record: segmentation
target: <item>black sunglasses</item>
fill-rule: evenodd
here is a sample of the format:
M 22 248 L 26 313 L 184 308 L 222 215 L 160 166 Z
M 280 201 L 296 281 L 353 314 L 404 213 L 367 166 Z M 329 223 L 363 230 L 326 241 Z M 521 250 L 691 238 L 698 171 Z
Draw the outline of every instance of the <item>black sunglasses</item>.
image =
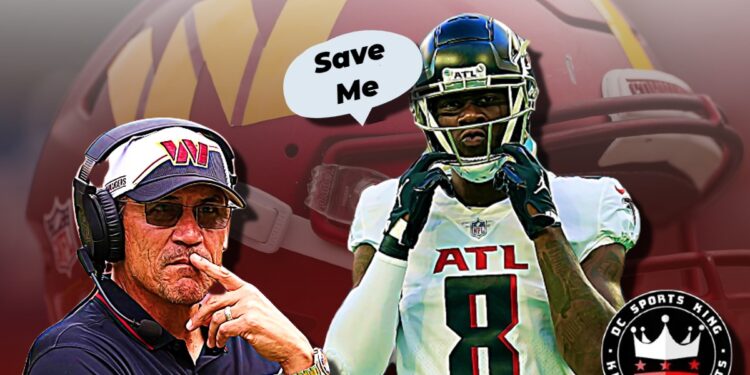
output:
M 233 207 L 208 203 L 192 206 L 183 205 L 178 203 L 166 202 L 148 202 L 144 203 L 129 201 L 125 203 L 143 205 L 147 223 L 155 226 L 164 227 L 174 227 L 183 215 L 183 208 L 191 208 L 196 221 L 201 228 L 208 229 L 221 229 L 226 228 L 229 222 Z

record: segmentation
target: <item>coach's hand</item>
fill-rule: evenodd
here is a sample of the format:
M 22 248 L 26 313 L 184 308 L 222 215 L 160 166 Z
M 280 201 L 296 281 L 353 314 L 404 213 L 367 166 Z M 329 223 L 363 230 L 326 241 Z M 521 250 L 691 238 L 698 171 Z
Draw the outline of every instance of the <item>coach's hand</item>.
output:
M 534 239 L 546 228 L 560 225 L 556 207 L 552 199 L 547 173 L 538 161 L 526 148 L 519 144 L 503 144 L 498 152 L 510 155 L 514 160 L 507 161 L 495 175 L 494 186 L 499 190 L 503 190 L 509 195 L 515 212 L 530 239 Z
M 208 325 L 207 346 L 212 347 L 224 347 L 228 339 L 234 336 L 242 337 L 262 356 L 269 360 L 280 363 L 285 374 L 291 374 L 310 367 L 313 363 L 312 355 L 313 349 L 304 335 L 254 286 L 244 281 L 224 267 L 219 266 L 193 253 L 190 257 L 192 265 L 212 278 L 222 285 L 226 291 L 218 294 L 209 293 L 203 301 L 198 310 L 187 323 L 186 328 L 191 330 Z M 229 306 L 229 312 L 224 311 Z M 231 315 L 231 321 L 226 318 Z
M 444 162 L 456 159 L 452 155 L 440 152 L 430 152 L 422 155 L 400 178 L 396 200 L 385 229 L 384 238 L 380 246 L 379 251 L 385 254 L 399 259 L 406 260 L 409 252 L 415 245 L 428 217 L 434 191 L 437 186 L 442 186 L 449 195 L 453 195 L 452 186 L 446 174 L 439 168 L 430 169 L 435 163 Z

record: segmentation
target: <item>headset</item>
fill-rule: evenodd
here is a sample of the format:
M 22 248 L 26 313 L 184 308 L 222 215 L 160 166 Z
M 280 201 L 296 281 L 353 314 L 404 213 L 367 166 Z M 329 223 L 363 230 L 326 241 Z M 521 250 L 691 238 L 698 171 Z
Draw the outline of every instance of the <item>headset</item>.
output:
M 121 313 L 109 300 L 99 282 L 103 274 L 106 262 L 117 262 L 124 259 L 124 230 L 116 201 L 106 188 L 99 188 L 90 182 L 89 177 L 94 166 L 106 159 L 117 147 L 133 138 L 171 127 L 180 127 L 199 132 L 219 145 L 225 159 L 229 175 L 229 183 L 233 189 L 237 181 L 235 169 L 235 155 L 228 143 L 222 136 L 211 129 L 197 123 L 182 119 L 170 118 L 149 118 L 135 121 L 118 126 L 99 136 L 86 150 L 84 160 L 73 181 L 73 198 L 75 209 L 75 218 L 82 246 L 77 252 L 78 259 L 85 271 L 93 280 L 97 289 L 115 313 L 131 325 L 140 336 L 154 338 L 161 336 L 162 328 L 154 321 L 146 319 L 137 322 Z

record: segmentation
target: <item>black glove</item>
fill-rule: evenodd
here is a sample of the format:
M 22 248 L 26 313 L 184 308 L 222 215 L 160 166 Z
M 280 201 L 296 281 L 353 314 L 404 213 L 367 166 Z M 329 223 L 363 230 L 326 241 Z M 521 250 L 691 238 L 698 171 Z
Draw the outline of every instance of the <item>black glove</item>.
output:
M 427 220 L 435 187 L 440 185 L 449 195 L 453 195 L 452 186 L 446 174 L 439 168 L 429 169 L 434 163 L 455 160 L 455 156 L 440 152 L 424 153 L 400 178 L 396 200 L 389 217 L 379 251 L 395 258 L 406 260 L 409 252 L 415 245 L 422 230 Z
M 514 210 L 529 238 L 533 240 L 546 228 L 560 225 L 557 209 L 552 199 L 547 173 L 534 156 L 524 147 L 518 144 L 503 144 L 497 152 L 509 155 L 513 158 L 506 162 L 495 175 L 494 182 L 495 188 L 503 191 L 509 195 Z

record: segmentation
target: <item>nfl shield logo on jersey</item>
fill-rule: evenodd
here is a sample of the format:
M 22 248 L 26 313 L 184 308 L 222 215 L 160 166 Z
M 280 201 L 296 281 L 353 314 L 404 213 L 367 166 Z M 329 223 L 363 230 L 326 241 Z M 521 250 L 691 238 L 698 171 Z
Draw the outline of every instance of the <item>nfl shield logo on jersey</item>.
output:
M 44 215 L 44 227 L 46 234 L 51 246 L 55 265 L 57 271 L 70 277 L 72 268 L 76 261 L 77 237 L 73 223 L 73 212 L 70 198 L 64 203 L 60 203 L 56 196 L 54 202 L 52 209 Z
M 469 228 L 471 236 L 480 239 L 486 235 L 488 227 L 491 223 L 491 222 L 477 218 L 472 222 L 467 222 L 462 224 Z

